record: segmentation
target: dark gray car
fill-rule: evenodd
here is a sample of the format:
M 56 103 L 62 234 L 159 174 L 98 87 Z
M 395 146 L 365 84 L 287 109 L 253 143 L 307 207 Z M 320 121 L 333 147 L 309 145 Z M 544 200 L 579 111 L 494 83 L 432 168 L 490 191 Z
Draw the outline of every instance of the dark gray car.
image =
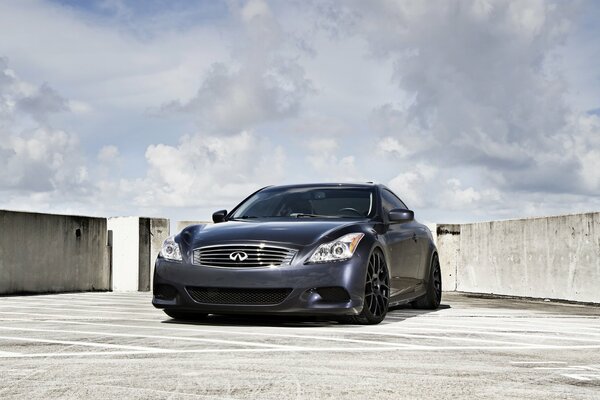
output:
M 386 186 L 373 184 L 304 184 L 262 188 L 247 198 L 230 212 L 224 210 L 213 213 L 214 225 L 191 225 L 178 234 L 167 239 L 155 264 L 153 304 L 175 319 L 198 319 L 210 314 L 286 314 L 334 316 L 349 322 L 364 324 L 375 324 L 383 321 L 390 306 L 410 302 L 416 308 L 436 309 L 441 302 L 442 284 L 437 251 L 428 228 L 415 220 L 413 212 Z

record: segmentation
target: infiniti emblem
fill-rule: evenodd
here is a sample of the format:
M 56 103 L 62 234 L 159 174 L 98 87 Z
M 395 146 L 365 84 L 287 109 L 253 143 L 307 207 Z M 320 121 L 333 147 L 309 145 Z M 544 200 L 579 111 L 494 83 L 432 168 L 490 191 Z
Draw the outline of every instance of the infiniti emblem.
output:
M 248 256 L 245 252 L 241 251 L 235 251 L 237 252 L 232 252 L 229 256 L 230 259 L 234 261 L 243 261 L 247 259 L 248 257 Z

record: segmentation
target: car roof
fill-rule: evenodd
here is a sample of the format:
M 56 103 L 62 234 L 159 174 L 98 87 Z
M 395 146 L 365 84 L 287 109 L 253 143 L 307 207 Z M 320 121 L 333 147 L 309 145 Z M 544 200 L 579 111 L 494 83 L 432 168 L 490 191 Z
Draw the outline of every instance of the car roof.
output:
M 281 185 L 269 186 L 264 188 L 263 190 L 279 189 L 302 188 L 358 188 L 372 188 L 380 185 L 371 182 L 361 183 L 330 183 L 305 183 L 301 184 Z

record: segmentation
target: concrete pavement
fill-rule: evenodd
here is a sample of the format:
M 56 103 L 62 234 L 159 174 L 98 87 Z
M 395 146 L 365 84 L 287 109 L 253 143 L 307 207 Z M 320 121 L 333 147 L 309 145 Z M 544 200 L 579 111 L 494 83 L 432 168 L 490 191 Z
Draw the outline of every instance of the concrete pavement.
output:
M 213 317 L 202 323 L 177 323 L 152 307 L 148 293 L 79 293 L 0 298 L 0 399 L 60 398 L 68 399 L 97 398 L 184 399 L 188 398 L 263 399 L 334 399 L 497 398 L 532 399 L 600 399 L 600 307 L 501 299 L 482 299 L 446 292 L 441 310 L 429 312 L 403 308 L 392 311 L 381 325 L 373 326 L 349 326 L 330 321 L 289 318 L 239 317 Z

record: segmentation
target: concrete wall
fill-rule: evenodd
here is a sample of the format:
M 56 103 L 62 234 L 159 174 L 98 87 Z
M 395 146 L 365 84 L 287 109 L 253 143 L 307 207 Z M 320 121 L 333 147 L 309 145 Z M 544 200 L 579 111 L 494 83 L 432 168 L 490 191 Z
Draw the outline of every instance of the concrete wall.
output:
M 454 268 L 456 280 L 455 289 L 459 291 L 569 300 L 600 303 L 600 212 L 552 217 L 479 223 L 460 225 L 458 230 L 448 225 L 438 225 L 438 246 L 444 274 L 450 273 Z
M 137 291 L 139 286 L 139 217 L 114 217 L 108 219 L 108 230 L 112 231 L 112 238 L 113 242 L 112 251 L 112 290 L 117 291 Z
M 108 219 L 108 229 L 113 231 L 113 263 L 113 273 L 112 290 L 117 291 L 149 291 L 152 286 L 152 281 L 154 262 L 163 242 L 169 235 L 169 220 L 160 218 L 128 217 L 116 217 Z
M 33 293 L 76 291 L 105 290 L 110 289 L 110 263 L 107 242 L 107 221 L 103 218 L 99 218 L 6 211 L 0 210 L 0 294 Z
M 447 224 L 445 225 L 438 225 L 436 229 L 432 232 L 436 238 L 436 244 L 438 251 L 442 275 L 442 286 L 444 291 L 456 291 L 457 287 L 457 272 L 460 255 L 460 225 Z

